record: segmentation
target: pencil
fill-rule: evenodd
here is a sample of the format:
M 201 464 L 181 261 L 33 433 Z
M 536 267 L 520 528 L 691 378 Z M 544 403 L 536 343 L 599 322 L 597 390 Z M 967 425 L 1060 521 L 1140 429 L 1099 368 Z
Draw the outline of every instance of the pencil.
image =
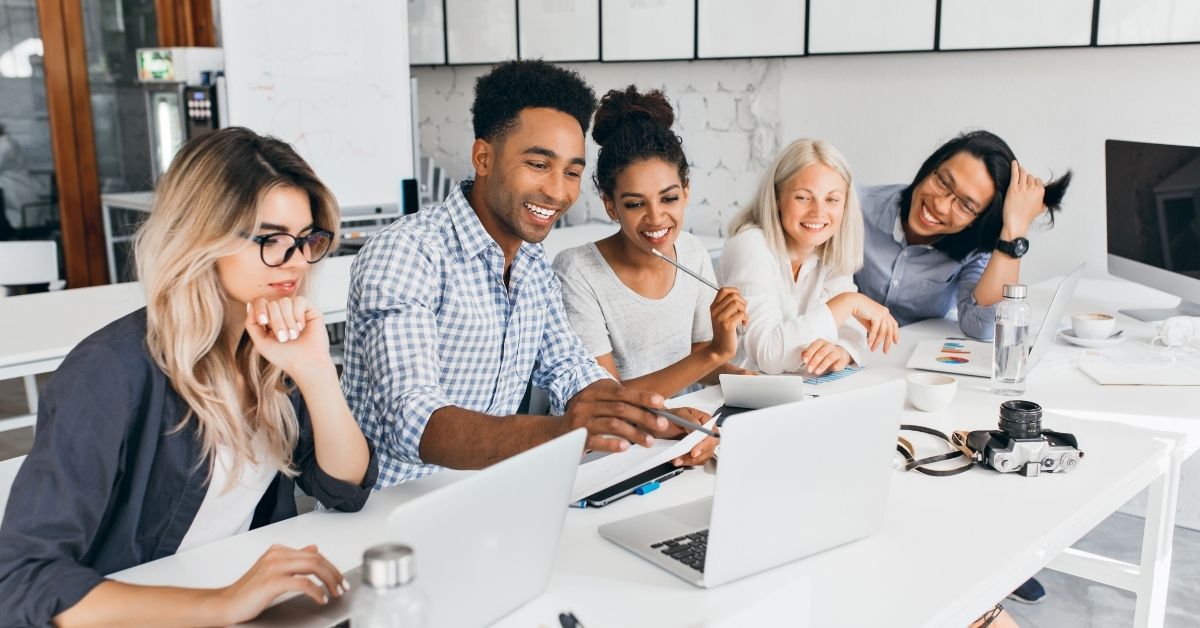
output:
M 656 415 L 660 416 L 677 425 L 684 428 L 701 432 L 719 438 L 719 434 L 699 424 L 683 418 L 668 411 L 654 408 L 647 408 L 647 410 Z
M 700 281 L 714 290 L 718 291 L 721 289 L 715 283 L 664 255 L 656 249 L 651 249 L 652 253 L 661 259 L 671 264 L 680 270 Z

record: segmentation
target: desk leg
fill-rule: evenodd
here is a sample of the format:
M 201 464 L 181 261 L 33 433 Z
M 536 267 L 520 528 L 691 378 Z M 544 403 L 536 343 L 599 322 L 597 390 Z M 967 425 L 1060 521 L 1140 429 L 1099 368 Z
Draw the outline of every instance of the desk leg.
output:
M 36 375 L 30 374 L 23 377 L 26 396 L 30 414 L 36 415 L 38 412 L 38 393 Z
M 1164 473 L 1150 485 L 1142 545 L 1134 624 L 1135 628 L 1160 628 L 1164 625 L 1172 553 L 1174 525 L 1182 460 L 1177 452 L 1173 452 L 1167 463 L 1168 467 Z

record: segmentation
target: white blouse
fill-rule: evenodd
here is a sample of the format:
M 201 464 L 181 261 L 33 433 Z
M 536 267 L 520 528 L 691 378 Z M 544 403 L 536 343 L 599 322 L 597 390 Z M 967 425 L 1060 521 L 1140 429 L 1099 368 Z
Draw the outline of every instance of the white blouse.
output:
M 840 344 L 857 363 L 866 348 L 866 330 L 852 317 L 838 327 L 826 302 L 838 294 L 857 291 L 852 275 L 834 275 L 815 253 L 804 261 L 797 276 L 793 279 L 790 261 L 778 259 L 771 251 L 761 228 L 750 228 L 727 239 L 720 261 L 718 274 L 724 285 L 737 287 L 746 301 L 749 323 L 739 338 L 738 352 L 733 363 L 739 367 L 771 374 L 804 372 L 801 353 L 813 340 L 822 339 Z
M 178 548 L 179 552 L 248 531 L 256 508 L 278 472 L 275 466 L 267 462 L 264 447 L 256 452 L 257 463 L 246 462 L 242 465 L 240 475 L 232 486 L 227 487 L 234 458 L 233 449 L 223 445 L 218 445 L 211 478 L 206 495 L 193 521 Z M 256 439 L 255 445 L 259 446 L 262 442 Z

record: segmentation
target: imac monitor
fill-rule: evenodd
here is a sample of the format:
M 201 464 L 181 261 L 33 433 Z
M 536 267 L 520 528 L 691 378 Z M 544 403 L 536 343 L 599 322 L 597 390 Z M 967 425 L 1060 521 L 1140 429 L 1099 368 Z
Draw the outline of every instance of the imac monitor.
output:
M 1110 273 L 1181 297 L 1181 303 L 1173 309 L 1124 310 L 1120 312 L 1144 321 L 1157 321 L 1173 316 L 1200 316 L 1200 147 L 1194 147 L 1107 140 L 1106 145 L 1107 214 L 1107 237 L 1108 269 Z

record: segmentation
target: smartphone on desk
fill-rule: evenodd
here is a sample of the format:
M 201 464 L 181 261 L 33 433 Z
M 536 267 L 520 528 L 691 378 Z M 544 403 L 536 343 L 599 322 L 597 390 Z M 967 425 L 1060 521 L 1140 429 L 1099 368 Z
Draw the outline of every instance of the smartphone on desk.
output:
M 639 488 L 654 482 L 662 482 L 684 471 L 686 467 L 676 467 L 672 463 L 667 462 L 601 490 L 581 500 L 581 505 L 589 507 L 602 507 L 634 493 Z

